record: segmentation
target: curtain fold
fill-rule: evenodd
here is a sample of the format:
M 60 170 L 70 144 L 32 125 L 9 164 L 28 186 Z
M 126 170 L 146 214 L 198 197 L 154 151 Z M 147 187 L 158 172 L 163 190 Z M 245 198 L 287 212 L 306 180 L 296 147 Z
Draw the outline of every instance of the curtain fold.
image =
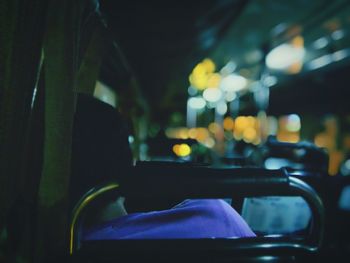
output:
M 69 189 L 71 170 L 71 139 L 77 91 L 92 95 L 104 52 L 104 41 L 111 41 L 106 37 L 107 33 L 100 21 L 92 2 L 81 0 L 72 1 L 68 0 L 9 0 L 0 2 L 0 165 L 0 237 L 6 237 L 6 251 L 0 246 L 0 262 L 5 252 L 6 262 L 52 262 L 59 255 L 63 256 L 68 253 Z M 4 236 L 4 228 L 8 234 Z
M 34 262 L 51 261 L 46 257 L 61 255 L 67 250 L 68 226 L 68 195 L 70 172 L 71 141 L 75 100 L 75 94 L 74 90 L 79 61 L 78 57 L 80 29 L 84 7 L 84 1 L 52 0 L 48 5 L 46 20 L 46 29 L 43 47 L 44 52 L 45 94 L 44 104 L 45 110 L 44 118 L 45 126 L 43 157 L 43 165 L 38 195 L 36 242 Z
M 20 225 L 21 221 L 20 207 L 17 206 L 19 195 L 23 189 L 21 187 L 25 171 L 22 171 L 28 158 L 24 154 L 28 138 L 29 120 L 31 113 L 31 104 L 35 85 L 37 82 L 40 62 L 46 7 L 45 0 L 39 0 L 27 1 L 23 0 L 15 0 L 11 1 L 0 1 L 0 176 L 0 232 L 2 237 L 7 239 L 2 241 L 2 245 L 0 248 L 0 253 L 10 262 L 15 260 L 15 254 L 20 237 L 19 232 L 10 226 L 15 224 Z M 4 249 L 5 245 L 7 250 Z

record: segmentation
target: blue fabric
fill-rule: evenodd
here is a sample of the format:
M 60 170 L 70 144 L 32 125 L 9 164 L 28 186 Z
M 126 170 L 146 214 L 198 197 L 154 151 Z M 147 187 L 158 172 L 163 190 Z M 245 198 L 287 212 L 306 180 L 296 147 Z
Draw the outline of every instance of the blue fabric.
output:
M 149 213 L 136 213 L 120 217 L 89 230 L 84 235 L 84 240 L 99 240 L 122 239 L 166 239 L 189 238 L 225 238 L 254 237 L 255 235 L 239 214 L 227 203 L 220 199 L 199 199 L 195 200 L 187 200 L 168 210 L 148 212 Z

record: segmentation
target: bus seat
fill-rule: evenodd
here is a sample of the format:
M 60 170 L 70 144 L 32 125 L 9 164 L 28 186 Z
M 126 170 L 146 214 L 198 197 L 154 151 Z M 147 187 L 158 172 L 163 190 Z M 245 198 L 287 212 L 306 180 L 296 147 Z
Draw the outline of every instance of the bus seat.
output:
M 323 238 L 324 218 L 323 204 L 316 192 L 309 185 L 298 179 L 288 175 L 285 169 L 275 170 L 268 170 L 256 168 L 243 168 L 221 169 L 206 167 L 195 167 L 179 164 L 156 165 L 146 162 L 140 162 L 135 166 L 124 172 L 128 174 L 119 183 L 111 182 L 92 189 L 77 203 L 73 212 L 70 227 L 70 251 L 73 261 L 82 262 L 121 262 L 133 262 L 137 260 L 168 261 L 205 262 L 226 262 L 230 261 L 241 262 L 273 261 L 284 262 L 315 255 L 320 250 Z M 97 200 L 106 194 L 119 195 L 141 198 L 150 195 L 155 198 L 161 198 L 165 196 L 171 196 L 175 198 L 217 198 L 237 196 L 256 196 L 277 195 L 300 196 L 304 198 L 312 210 L 312 226 L 307 236 L 303 238 L 295 238 L 280 236 L 265 236 L 254 238 L 224 239 L 185 239 L 163 240 L 106 240 L 84 241 L 80 239 L 80 234 L 84 212 Z
M 296 143 L 281 142 L 277 140 L 274 136 L 269 136 L 266 142 L 262 146 L 258 148 L 258 156 L 260 157 L 255 156 L 256 161 L 260 162 L 262 166 L 266 167 L 268 169 L 277 169 L 283 167 L 287 167 L 292 170 L 298 170 L 309 171 L 313 174 L 322 175 L 326 175 L 328 171 L 328 165 L 329 159 L 328 155 L 325 150 L 318 147 L 312 143 L 307 141 L 304 141 Z

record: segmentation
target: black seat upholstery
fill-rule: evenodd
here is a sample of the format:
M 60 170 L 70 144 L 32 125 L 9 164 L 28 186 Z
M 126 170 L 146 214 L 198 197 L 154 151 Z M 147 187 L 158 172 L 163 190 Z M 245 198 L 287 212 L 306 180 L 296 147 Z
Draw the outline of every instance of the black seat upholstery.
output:
M 125 120 L 121 116 L 115 108 L 88 95 L 79 94 L 74 119 L 72 150 L 72 173 L 70 185 L 70 197 L 72 206 L 77 202 L 82 195 L 95 186 L 110 180 L 117 179 L 122 175 L 121 171 L 126 168 L 131 167 L 133 162 L 131 150 L 128 141 L 128 131 Z

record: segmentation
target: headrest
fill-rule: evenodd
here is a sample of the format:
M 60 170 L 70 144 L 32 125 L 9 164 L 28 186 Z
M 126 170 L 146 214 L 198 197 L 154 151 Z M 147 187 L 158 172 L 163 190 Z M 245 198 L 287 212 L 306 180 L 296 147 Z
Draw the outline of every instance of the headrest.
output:
M 76 112 L 74 117 L 74 121 L 72 143 L 72 160 L 71 191 L 72 202 L 76 201 L 89 189 L 106 181 L 113 180 L 118 180 L 123 174 L 124 168 L 132 166 L 132 155 L 128 140 L 128 131 L 126 123 L 116 109 L 107 104 L 87 95 L 79 94 L 77 101 Z

